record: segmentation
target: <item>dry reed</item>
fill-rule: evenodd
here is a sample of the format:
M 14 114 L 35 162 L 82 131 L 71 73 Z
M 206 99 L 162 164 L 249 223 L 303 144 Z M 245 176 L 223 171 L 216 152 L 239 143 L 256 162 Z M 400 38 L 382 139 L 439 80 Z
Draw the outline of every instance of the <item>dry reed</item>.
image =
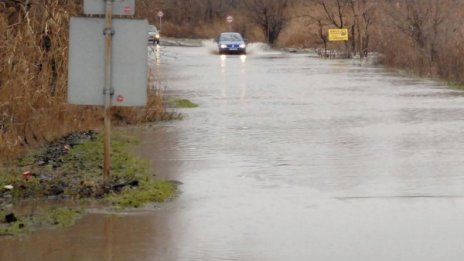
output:
M 98 107 L 69 105 L 66 100 L 67 86 L 69 23 L 70 16 L 78 15 L 81 11 L 82 1 L 67 0 L 41 0 L 19 1 L 6 0 L 0 3 L 0 150 L 0 161 L 12 159 L 22 154 L 25 150 L 69 133 L 89 129 L 96 129 L 101 126 L 102 114 L 102 109 Z M 125 122 L 139 122 L 165 114 L 159 98 L 150 95 L 150 102 L 145 109 L 121 109 Z

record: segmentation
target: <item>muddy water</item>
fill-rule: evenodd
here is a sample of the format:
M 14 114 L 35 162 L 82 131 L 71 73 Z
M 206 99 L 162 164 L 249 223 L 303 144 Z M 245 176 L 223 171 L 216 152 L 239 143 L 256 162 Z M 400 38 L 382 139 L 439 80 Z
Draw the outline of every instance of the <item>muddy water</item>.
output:
M 157 74 L 169 72 L 169 76 L 155 82 L 169 93 L 192 100 L 201 106 L 196 109 L 182 109 L 185 120 L 129 129 L 144 140 L 138 152 L 151 160 L 158 176 L 183 182 L 181 195 L 174 201 L 155 209 L 150 208 L 120 215 L 91 214 L 70 229 L 37 232 L 20 240 L 0 240 L 0 260 L 322 260 L 462 260 L 464 256 L 464 134 L 464 97 L 462 93 L 450 90 L 436 82 L 402 76 L 358 61 L 323 60 L 304 54 L 290 54 L 263 50 L 257 46 L 252 47 L 247 56 L 218 56 L 207 46 L 199 48 L 163 47 L 157 50 Z

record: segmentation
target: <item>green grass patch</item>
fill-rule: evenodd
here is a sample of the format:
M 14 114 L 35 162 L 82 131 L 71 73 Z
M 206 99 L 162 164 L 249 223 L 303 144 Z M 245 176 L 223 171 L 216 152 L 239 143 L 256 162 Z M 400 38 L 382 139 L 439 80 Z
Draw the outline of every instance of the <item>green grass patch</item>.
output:
M 20 168 L 7 168 L 0 172 L 0 196 L 1 197 L 6 195 L 10 195 L 12 199 L 20 199 L 28 197 L 35 195 L 41 191 L 40 183 L 37 179 L 33 179 L 26 181 L 22 176 L 23 170 Z M 0 202 L 2 201 L 0 197 L 0 200 Z M 12 189 L 9 188 L 12 187 Z
M 103 153 L 103 136 L 98 134 L 94 141 L 87 141 L 75 146 L 68 153 L 64 155 L 62 159 L 64 163 L 62 167 L 62 173 L 80 173 L 83 178 L 97 179 L 101 179 L 102 175 Z M 111 176 L 117 177 L 134 178 L 138 176 L 143 177 L 149 174 L 149 162 L 138 158 L 128 153 L 128 147 L 140 143 L 135 139 L 121 135 L 113 135 L 111 142 L 111 165 L 110 170 Z
M 15 184 L 17 183 L 19 179 L 16 176 L 12 175 L 12 172 L 0 172 L 0 190 L 4 189 L 5 186 Z
M 12 236 L 20 234 L 25 232 L 25 223 L 23 220 L 19 219 L 15 222 L 9 223 L 6 222 L 6 215 L 10 213 L 11 212 L 4 211 L 0 211 L 0 236 Z
M 176 192 L 176 185 L 172 182 L 155 180 L 150 169 L 149 161 L 137 157 L 129 152 L 130 147 L 140 143 L 136 139 L 119 134 L 114 134 L 111 141 L 111 163 L 110 176 L 106 181 L 103 177 L 103 139 L 102 135 L 93 136 L 70 145 L 65 142 L 54 143 L 51 147 L 38 150 L 33 155 L 29 155 L 14 166 L 0 169 L 0 212 L 3 204 L 13 204 L 18 200 L 31 198 L 38 199 L 46 199 L 51 196 L 60 199 L 68 198 L 79 199 L 83 203 L 87 200 L 102 199 L 101 203 L 109 203 L 113 206 L 125 208 L 130 207 L 139 207 L 150 202 L 163 202 L 173 197 Z M 0 213 L 0 229 L 0 235 L 14 235 L 43 226 L 58 226 L 62 227 L 71 226 L 85 211 L 68 208 L 49 208 L 35 211 L 32 215 L 16 214 L 17 221 L 8 223 L 3 219 L 7 213 Z M 23 174 L 25 170 L 33 173 L 26 178 Z M 4 187 L 10 184 L 14 189 Z
M 78 209 L 68 208 L 53 208 L 47 213 L 46 213 L 44 217 L 44 221 L 48 224 L 53 225 L 64 227 L 68 227 L 74 224 L 77 219 L 81 217 L 83 213 L 82 211 Z
M 18 235 L 24 233 L 28 231 L 23 221 L 18 221 L 8 224 L 4 223 L 0 223 L 0 236 L 13 236 Z
M 196 104 L 187 99 L 182 99 L 174 97 L 172 97 L 168 100 L 168 104 L 172 107 L 179 108 L 194 108 L 198 107 L 198 104 Z
M 136 189 L 126 189 L 122 192 L 118 194 L 114 194 L 108 197 L 108 201 L 117 206 L 124 207 L 134 207 L 136 208 L 144 205 L 148 203 L 158 202 L 162 202 L 172 197 L 176 190 L 176 186 L 172 182 L 164 181 L 155 181 L 146 179 L 141 181 L 140 186 Z
M 458 83 L 452 82 L 448 82 L 448 84 L 447 84 L 449 88 L 457 90 L 464 90 L 464 83 Z
M 52 208 L 42 208 L 37 210 L 37 212 L 32 215 L 15 215 L 18 221 L 7 223 L 4 219 L 7 212 L 0 212 L 0 236 L 14 236 L 30 232 L 32 230 L 43 227 L 57 226 L 62 227 L 68 227 L 73 225 L 79 218 L 83 216 L 84 212 L 80 209 L 68 208 L 65 207 L 61 208 L 54 207 Z
M 103 179 L 103 135 L 97 135 L 94 139 L 82 141 L 81 143 L 73 145 L 70 150 L 57 157 L 54 153 L 53 164 L 60 162 L 59 167 L 53 167 L 49 165 L 40 166 L 28 164 L 27 168 L 10 169 L 7 173 L 0 173 L 0 189 L 5 191 L 5 186 L 10 185 L 14 187 L 8 193 L 15 200 L 30 198 L 37 198 L 41 196 L 59 195 L 63 194 L 75 198 L 101 198 L 108 194 L 121 191 L 127 186 L 136 191 L 147 190 L 154 195 L 153 187 L 158 181 L 153 180 L 148 161 L 135 156 L 129 152 L 129 147 L 138 144 L 138 140 L 122 135 L 113 135 L 111 142 L 111 159 L 110 176 L 107 181 Z M 28 156 L 28 162 L 32 158 L 39 159 L 53 157 L 47 154 L 43 154 L 45 150 L 40 150 L 36 156 Z M 34 175 L 25 179 L 22 172 L 27 169 Z M 160 185 L 154 188 L 166 189 Z M 163 201 L 156 197 L 156 201 Z M 164 191 L 159 193 L 164 196 Z M 60 193 L 53 193 L 60 190 Z

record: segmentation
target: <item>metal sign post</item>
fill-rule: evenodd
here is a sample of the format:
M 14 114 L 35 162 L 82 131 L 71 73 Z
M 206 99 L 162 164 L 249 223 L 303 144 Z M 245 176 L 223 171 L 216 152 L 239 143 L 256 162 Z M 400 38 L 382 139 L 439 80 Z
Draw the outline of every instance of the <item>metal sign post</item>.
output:
M 159 21 L 159 32 L 163 31 L 162 30 L 162 18 L 164 15 L 163 11 L 159 11 L 158 13 Z
M 233 21 L 233 17 L 231 16 L 227 16 L 226 20 L 229 26 L 229 31 L 232 31 L 231 26 L 231 25 Z
M 105 25 L 104 31 L 105 39 L 105 53 L 104 57 L 105 63 L 104 93 L 105 97 L 104 118 L 104 156 L 103 171 L 104 179 L 107 180 L 110 174 L 110 154 L 111 120 L 111 102 L 113 93 L 112 84 L 112 76 L 111 78 L 112 70 L 112 39 L 113 35 L 112 20 L 112 0 L 106 0 Z
M 70 35 L 68 69 L 68 103 L 80 105 L 94 105 L 103 107 L 104 126 L 103 151 L 103 177 L 106 183 L 110 175 L 111 127 L 111 107 L 116 106 L 145 106 L 147 98 L 147 30 L 148 24 L 146 20 L 128 19 L 113 19 L 112 15 L 134 15 L 134 0 L 84 0 L 84 14 L 91 14 L 104 15 L 104 18 L 88 17 L 71 17 L 70 24 Z

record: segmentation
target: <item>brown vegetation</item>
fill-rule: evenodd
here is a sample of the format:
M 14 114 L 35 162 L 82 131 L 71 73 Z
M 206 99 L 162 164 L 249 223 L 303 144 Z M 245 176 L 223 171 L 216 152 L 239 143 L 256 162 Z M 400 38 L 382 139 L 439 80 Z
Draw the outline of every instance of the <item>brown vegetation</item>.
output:
M 463 1 L 456 0 L 241 0 L 216 1 L 212 0 L 158 0 L 154 1 L 140 0 L 145 4 L 150 3 L 144 14 L 153 23 L 159 23 L 156 16 L 157 10 L 164 10 L 166 15 L 164 19 L 167 25 L 163 35 L 213 38 L 220 32 L 228 29 L 225 18 L 228 14 L 237 17 L 232 26 L 234 31 L 239 31 L 252 41 L 263 41 L 278 47 L 296 47 L 321 48 L 323 54 L 341 54 L 346 57 L 358 56 L 362 58 L 373 52 L 380 53 L 386 65 L 407 70 L 422 75 L 435 77 L 437 76 L 456 83 L 464 83 L 464 77 L 461 73 L 464 69 L 464 62 L 459 58 L 464 56 L 464 48 L 461 43 L 464 39 L 464 30 L 460 24 L 460 18 L 464 13 Z M 328 42 L 328 32 L 329 28 L 346 28 L 349 32 L 349 42 Z
M 0 155 L 0 159 L 16 158 L 26 148 L 38 145 L 74 131 L 100 128 L 103 113 L 101 108 L 89 106 L 75 106 L 67 104 L 68 32 L 70 16 L 81 14 L 82 6 L 82 1 L 68 0 L 6 0 L 0 2 Z M 149 105 L 144 109 L 116 109 L 115 113 L 123 122 L 138 122 L 148 119 L 161 118 L 164 111 L 159 98 L 151 94 Z
M 287 13 L 289 9 L 294 2 L 290 0 L 273 0 L 269 1 L 259 0 L 246 0 L 242 2 L 243 9 L 247 11 L 246 12 L 250 20 L 261 29 L 264 34 L 266 42 L 272 45 L 278 38 L 282 30 L 288 23 L 291 18 L 289 14 Z
M 403 0 L 392 3 L 385 3 L 384 7 L 385 12 L 382 18 L 382 38 L 384 42 L 377 45 L 377 50 L 385 55 L 385 63 L 389 65 L 413 70 L 421 75 L 434 76 L 439 76 L 454 82 L 464 82 L 464 78 L 461 74 L 464 68 L 460 57 L 464 54 L 461 43 L 464 39 L 462 28 L 460 24 L 461 15 L 464 7 L 461 1 L 449 0 Z

